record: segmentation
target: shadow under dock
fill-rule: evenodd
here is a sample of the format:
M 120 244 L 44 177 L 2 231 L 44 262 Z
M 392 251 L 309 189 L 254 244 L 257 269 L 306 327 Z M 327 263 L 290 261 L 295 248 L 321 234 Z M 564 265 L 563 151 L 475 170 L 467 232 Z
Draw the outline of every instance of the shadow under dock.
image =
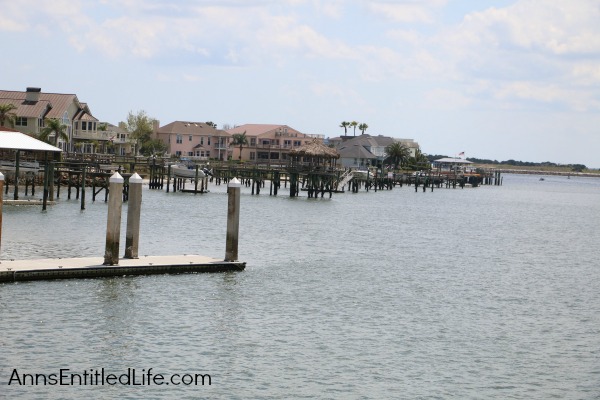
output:
M 134 259 L 121 258 L 119 264 L 111 266 L 103 265 L 104 258 L 100 257 L 48 259 L 20 260 L 1 260 L 0 265 L 0 282 L 10 282 L 40 280 L 107 277 L 133 275 L 172 274 L 206 272 L 243 271 L 247 263 L 236 261 L 224 261 L 204 256 L 194 255 L 176 255 L 174 256 L 144 256 Z

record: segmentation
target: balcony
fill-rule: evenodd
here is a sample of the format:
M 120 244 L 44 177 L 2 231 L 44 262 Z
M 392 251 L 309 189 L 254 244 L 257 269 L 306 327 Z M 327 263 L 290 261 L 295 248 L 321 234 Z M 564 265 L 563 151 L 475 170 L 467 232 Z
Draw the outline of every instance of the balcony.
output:
M 105 141 L 110 140 L 111 135 L 109 132 L 103 131 L 74 130 L 73 137 L 76 139 Z
M 279 149 L 286 150 L 290 150 L 294 148 L 301 147 L 302 143 L 298 144 L 258 144 L 254 146 L 252 145 L 248 146 L 251 148 L 262 149 L 268 149 L 275 150 Z

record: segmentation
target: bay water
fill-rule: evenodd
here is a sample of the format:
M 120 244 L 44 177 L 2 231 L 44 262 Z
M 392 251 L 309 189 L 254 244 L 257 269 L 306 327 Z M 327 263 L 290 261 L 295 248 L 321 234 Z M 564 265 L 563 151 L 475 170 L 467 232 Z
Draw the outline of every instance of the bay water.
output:
M 257 195 L 242 187 L 239 257 L 248 264 L 245 271 L 233 273 L 169 275 L 27 282 L 0 284 L 0 399 L 92 398 L 153 399 L 600 399 L 600 179 L 579 177 L 504 175 L 503 185 L 421 191 L 407 186 L 389 191 L 334 194 L 332 198 L 288 198 L 283 187 L 278 196 L 268 196 L 268 185 Z M 103 256 L 108 203 L 88 200 L 82 212 L 78 200 L 66 200 L 64 190 L 58 202 L 43 213 L 40 206 L 4 206 L 0 259 L 22 259 Z M 141 224 L 140 255 L 197 254 L 224 258 L 227 203 L 226 186 L 209 185 L 210 193 L 199 195 L 150 190 L 144 185 Z M 156 384 L 19 385 L 15 374 L 91 373 L 102 370 L 115 375 L 146 373 L 183 376 L 210 375 L 210 385 Z M 123 236 L 128 205 L 123 205 Z

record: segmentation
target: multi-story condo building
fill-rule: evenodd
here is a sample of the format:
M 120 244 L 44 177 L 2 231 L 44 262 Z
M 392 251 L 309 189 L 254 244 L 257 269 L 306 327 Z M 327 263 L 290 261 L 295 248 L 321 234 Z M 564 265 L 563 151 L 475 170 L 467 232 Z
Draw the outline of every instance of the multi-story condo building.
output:
M 195 160 L 207 160 L 211 159 L 226 160 L 232 155 L 232 148 L 230 147 L 231 135 L 225 131 L 216 129 L 205 122 L 175 121 L 157 129 L 155 134 L 157 139 L 162 140 L 167 146 L 167 153 L 173 156 L 186 157 Z
M 245 133 L 248 144 L 241 147 L 241 160 L 277 162 L 285 162 L 288 160 L 290 151 L 303 145 L 307 144 L 316 139 L 322 142 L 325 135 L 308 134 L 302 133 L 286 125 L 262 124 L 245 124 L 226 131 L 232 135 Z M 240 159 L 240 150 L 239 146 L 233 146 L 233 159 Z

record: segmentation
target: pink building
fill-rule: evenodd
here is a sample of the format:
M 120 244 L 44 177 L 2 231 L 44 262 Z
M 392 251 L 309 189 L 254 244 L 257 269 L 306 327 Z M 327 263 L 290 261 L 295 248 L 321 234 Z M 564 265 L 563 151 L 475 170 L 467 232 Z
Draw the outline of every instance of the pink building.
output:
M 226 160 L 232 155 L 232 148 L 230 147 L 231 135 L 225 131 L 216 129 L 205 122 L 174 121 L 157 129 L 156 134 L 156 138 L 163 141 L 167 146 L 167 153 L 180 157 L 185 157 L 195 160 L 207 160 L 211 159 Z

